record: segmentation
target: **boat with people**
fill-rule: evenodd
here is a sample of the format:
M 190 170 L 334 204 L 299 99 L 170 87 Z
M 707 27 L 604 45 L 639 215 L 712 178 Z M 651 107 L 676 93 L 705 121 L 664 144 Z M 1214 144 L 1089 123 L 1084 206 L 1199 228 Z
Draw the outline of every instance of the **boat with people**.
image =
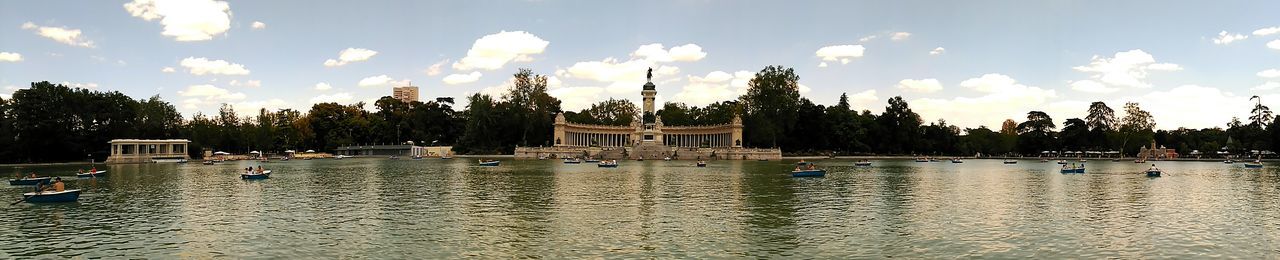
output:
M 1004 164 L 1016 164 L 1019 162 L 1016 160 L 1011 159 L 1007 159 L 1002 162 Z
M 697 160 L 696 165 L 698 167 L 706 167 L 707 165 L 706 161 L 700 161 L 702 160 L 698 161 Z
M 255 171 L 246 172 L 241 174 L 241 178 L 246 180 L 253 179 L 268 179 L 270 174 L 273 171 L 269 170 L 259 172 Z
M 1136 159 L 1135 158 L 1134 163 L 1144 163 L 1147 161 L 1143 159 Z
M 211 160 L 206 160 L 201 163 L 204 165 L 213 165 L 215 162 Z
M 1049 162 L 1049 160 L 1047 159 L 1041 159 L 1040 162 Z
M 100 177 L 106 174 L 107 170 L 99 170 L 95 171 L 86 172 L 82 171 L 78 173 L 77 172 L 77 177 L 85 178 L 96 177 Z
M 38 185 L 47 184 L 51 181 L 51 177 L 26 177 L 18 179 L 10 179 L 9 182 L 10 185 Z
M 861 160 L 854 163 L 855 166 L 866 167 L 866 166 L 870 166 L 873 164 L 868 160 L 864 160 Z
M 582 161 L 576 158 L 566 158 L 562 160 L 564 164 L 580 164 L 581 162 Z
M 602 160 L 596 159 L 588 158 L 584 160 L 584 162 L 589 163 L 597 163 L 601 161 Z
M 664 157 L 663 160 L 666 161 L 670 161 L 673 159 L 670 157 Z
M 411 158 L 414 160 L 420 160 L 424 159 L 424 157 L 420 155 L 415 155 Z
M 399 156 L 393 155 L 388 158 L 388 159 L 393 160 L 399 160 L 400 158 Z
M 1073 164 L 1069 166 L 1067 165 L 1063 165 L 1062 169 L 1059 171 L 1062 173 L 1081 173 L 1081 174 L 1085 173 L 1085 165 L 1083 164 L 1077 165 Z
M 1224 164 L 1231 164 L 1235 163 L 1235 161 L 1230 159 L 1228 159 L 1223 161 Z
M 53 191 L 31 192 L 23 193 L 23 201 L 31 203 L 48 203 L 71 202 L 77 201 L 80 194 L 81 194 L 81 190 L 77 189 L 67 189 L 69 190 L 57 191 Z
M 1066 165 L 1067 163 L 1067 161 L 1065 160 L 1058 160 L 1056 163 L 1060 165 Z
M 482 160 L 478 160 L 478 165 L 481 166 L 495 167 L 500 165 L 500 161 L 496 160 L 488 160 L 490 161 Z
M 819 169 L 812 163 L 806 163 L 802 164 L 798 164 L 796 168 L 791 172 L 792 177 L 824 177 L 826 172 L 824 169 Z
M 1256 169 L 1258 169 L 1263 168 L 1263 164 L 1259 161 L 1253 161 L 1255 162 L 1245 163 L 1244 166 L 1245 168 Z
M 926 157 L 919 157 L 915 159 L 914 162 L 929 162 L 930 160 Z
M 957 158 L 953 158 L 949 160 L 952 162 L 950 163 L 962 163 L 965 162 L 961 159 Z
M 1145 171 L 1147 177 L 1159 177 L 1162 175 L 1162 171 L 1153 164 L 1150 168 Z
M 604 161 L 600 161 L 597 165 L 598 167 L 603 168 L 614 168 L 618 167 L 618 162 L 615 160 L 606 160 Z

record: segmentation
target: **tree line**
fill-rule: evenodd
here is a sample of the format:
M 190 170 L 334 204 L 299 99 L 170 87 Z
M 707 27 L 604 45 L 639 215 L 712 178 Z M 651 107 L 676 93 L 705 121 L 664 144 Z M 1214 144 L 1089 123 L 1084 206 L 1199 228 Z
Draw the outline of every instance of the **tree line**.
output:
M 0 99 L 0 163 L 79 161 L 88 156 L 105 160 L 111 139 L 133 138 L 146 139 L 181 138 L 192 140 L 188 153 L 198 158 L 205 149 L 238 153 L 257 151 L 276 153 L 286 150 L 332 151 L 339 146 L 373 144 L 453 145 L 456 152 L 466 154 L 506 154 L 518 146 L 551 146 L 554 117 L 562 112 L 571 123 L 627 125 L 636 119 L 655 115 L 642 115 L 636 105 L 625 99 L 606 99 L 579 111 L 562 111 L 561 101 L 548 94 L 547 77 L 520 68 L 508 89 L 500 95 L 474 94 L 467 97 L 468 106 L 456 111 L 451 101 L 406 102 L 386 96 L 374 102 L 375 111 L 364 110 L 364 104 L 317 103 L 307 111 L 288 109 L 251 111 L 244 116 L 225 103 L 215 115 L 195 114 L 188 120 L 158 96 L 135 100 L 116 91 L 101 92 L 44 82 L 32 83 L 30 88 L 17 90 L 10 99 Z M 1224 149 L 1236 154 L 1257 150 L 1271 150 L 1280 139 L 1280 130 L 1269 108 L 1257 101 L 1246 123 L 1234 117 L 1222 128 L 1155 130 L 1156 120 L 1136 103 L 1125 103 L 1121 119 L 1105 102 L 1092 102 L 1085 118 L 1068 118 L 1059 124 L 1044 111 L 1029 111 L 1025 119 L 1007 119 L 996 129 L 984 126 L 963 129 L 942 119 L 925 123 L 900 95 L 888 99 L 883 113 L 853 109 L 844 93 L 830 106 L 817 104 L 799 94 L 799 77 L 790 67 L 766 66 L 749 81 L 747 92 L 740 97 L 699 107 L 669 101 L 656 112 L 666 125 L 712 125 L 728 123 L 737 114 L 743 118 L 745 147 L 779 147 L 787 154 L 828 155 L 981 155 L 1037 156 L 1046 151 L 1117 151 L 1131 156 L 1153 140 L 1185 155 L 1194 149 L 1208 154 Z

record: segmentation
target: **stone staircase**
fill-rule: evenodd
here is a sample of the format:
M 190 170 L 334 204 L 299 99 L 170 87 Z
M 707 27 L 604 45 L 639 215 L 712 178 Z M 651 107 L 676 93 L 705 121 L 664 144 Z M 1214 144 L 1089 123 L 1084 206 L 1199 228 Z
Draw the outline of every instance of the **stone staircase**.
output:
M 669 149 L 666 147 L 654 144 L 642 144 L 633 148 L 629 151 L 628 158 L 631 159 L 635 159 L 642 158 L 652 160 L 660 160 L 665 157 L 669 155 Z

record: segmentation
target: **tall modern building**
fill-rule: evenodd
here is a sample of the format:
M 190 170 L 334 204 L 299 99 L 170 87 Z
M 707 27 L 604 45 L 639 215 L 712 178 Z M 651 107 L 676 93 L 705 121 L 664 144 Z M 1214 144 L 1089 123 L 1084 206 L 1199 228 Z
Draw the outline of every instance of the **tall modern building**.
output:
M 410 102 L 419 101 L 419 88 L 415 86 L 409 85 L 411 86 L 395 87 L 393 89 L 393 93 L 392 97 L 400 100 L 404 102 Z

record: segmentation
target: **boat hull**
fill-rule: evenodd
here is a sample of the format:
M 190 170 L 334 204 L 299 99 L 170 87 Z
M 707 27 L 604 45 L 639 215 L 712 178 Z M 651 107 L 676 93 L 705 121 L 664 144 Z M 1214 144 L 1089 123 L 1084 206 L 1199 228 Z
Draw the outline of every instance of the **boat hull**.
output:
M 855 166 L 860 166 L 864 167 L 866 166 L 870 166 L 873 164 L 869 163 L 855 163 Z
M 269 178 L 269 174 L 242 174 L 240 178 L 248 180 L 259 179 L 267 179 Z
M 32 192 L 23 194 L 25 202 L 34 203 L 48 203 L 71 202 L 77 201 L 81 191 L 77 189 L 70 190 L 65 190 L 61 192 L 48 192 L 36 193 Z
M 1160 177 L 1162 174 L 1162 172 L 1160 171 L 1146 171 L 1146 176 L 1149 177 Z
M 17 179 L 10 179 L 9 181 L 10 185 L 33 185 L 46 184 L 50 181 L 51 177 L 42 177 L 38 178 L 34 178 L 28 179 L 29 178 Z
M 103 171 L 99 171 L 90 173 L 79 173 L 78 172 L 77 177 L 86 178 L 97 177 L 101 177 L 105 175 L 107 171 L 103 170 Z
M 792 177 L 824 177 L 826 172 L 825 170 L 805 170 L 803 171 L 793 171 L 792 173 Z
M 598 164 L 596 165 L 600 168 L 616 168 L 619 166 L 616 164 Z
M 495 167 L 500 165 L 500 161 L 494 161 L 492 162 L 483 162 L 479 163 L 479 166 Z
M 697 164 L 697 167 L 707 167 L 707 164 Z
M 1263 168 L 1263 165 L 1261 164 L 1245 164 L 1244 167 L 1247 168 L 1252 168 L 1254 169 Z

